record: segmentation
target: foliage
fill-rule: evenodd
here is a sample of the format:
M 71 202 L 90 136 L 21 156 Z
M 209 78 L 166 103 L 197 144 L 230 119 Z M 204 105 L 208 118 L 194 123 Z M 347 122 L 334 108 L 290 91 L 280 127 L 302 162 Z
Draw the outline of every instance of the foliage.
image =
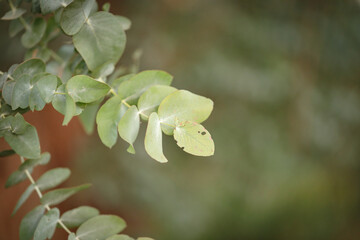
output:
M 28 49 L 24 63 L 12 65 L 7 72 L 0 72 L 1 103 L 0 112 L 0 135 L 5 139 L 12 149 L 1 152 L 0 156 L 7 156 L 15 153 L 20 156 L 21 166 L 11 174 L 6 183 L 6 187 L 11 187 L 29 178 L 31 183 L 17 202 L 13 215 L 34 191 L 38 194 L 41 204 L 28 213 L 23 219 L 20 226 L 20 240 L 33 239 L 38 240 L 51 239 L 58 225 L 70 234 L 68 239 L 84 240 L 99 239 L 133 239 L 125 235 L 116 235 L 126 227 L 124 220 L 117 216 L 109 215 L 100 215 L 97 209 L 85 205 L 61 214 L 59 209 L 54 207 L 78 192 L 91 186 L 87 184 L 74 187 L 51 190 L 65 181 L 70 175 L 70 170 L 66 168 L 56 168 L 44 173 L 36 182 L 30 174 L 36 166 L 47 164 L 50 160 L 50 153 L 41 153 L 40 143 L 36 128 L 25 121 L 23 114 L 28 111 L 40 111 L 49 103 L 60 113 L 64 115 L 63 125 L 67 125 L 75 115 L 79 117 L 87 133 L 92 133 L 96 122 L 99 136 L 102 142 L 110 148 L 116 143 L 118 135 L 129 144 L 128 152 L 135 153 L 133 144 L 137 137 L 141 121 L 148 121 L 144 145 L 149 156 L 161 163 L 168 161 L 162 151 L 162 133 L 173 135 L 178 144 L 184 151 L 194 155 L 209 156 L 214 154 L 214 144 L 209 132 L 200 123 L 208 118 L 213 108 L 213 101 L 185 90 L 178 90 L 169 86 L 173 78 L 169 73 L 156 70 L 137 72 L 135 67 L 131 67 L 132 71 L 121 73 L 116 66 L 124 50 L 126 42 L 125 32 L 131 25 L 127 18 L 109 13 L 110 4 L 105 4 L 102 11 L 98 11 L 98 6 L 95 0 L 67 0 L 62 1 L 34 0 L 29 4 L 17 0 L 15 5 L 9 0 L 10 10 L 1 19 L 10 21 L 9 33 L 12 37 L 25 30 L 21 38 L 21 44 Z M 56 52 L 48 47 L 51 41 L 63 34 L 71 38 L 74 45 L 64 44 Z M 29 7 L 32 13 L 23 18 Z M 74 232 L 70 231 L 74 228 L 78 229 Z

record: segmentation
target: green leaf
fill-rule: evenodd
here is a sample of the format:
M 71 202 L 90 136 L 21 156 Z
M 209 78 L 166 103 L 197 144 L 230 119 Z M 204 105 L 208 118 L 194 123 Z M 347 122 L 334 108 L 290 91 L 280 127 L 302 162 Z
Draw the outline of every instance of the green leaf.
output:
M 121 218 L 117 216 L 111 215 L 101 215 L 92 218 L 88 220 L 79 227 L 76 233 L 76 234 L 79 239 L 94 240 L 104 240 L 108 237 L 118 233 L 122 231 L 126 226 L 126 225 L 125 221 Z
M 9 116 L 5 118 L 0 119 L 0 125 L 1 129 L 7 129 L 7 131 L 9 131 L 14 134 L 23 134 L 26 130 L 27 126 L 29 125 L 24 119 L 22 115 L 18 113 L 14 116 Z
M 133 238 L 129 237 L 130 236 L 123 234 L 119 234 L 121 235 L 114 235 L 106 239 L 107 240 L 134 240 Z
M 158 114 L 160 119 L 162 129 L 166 135 L 172 135 L 177 120 L 180 122 L 187 121 L 191 121 L 195 122 L 200 123 L 204 121 L 208 118 L 212 111 L 213 107 L 213 102 L 211 99 L 207 98 L 197 95 L 185 90 L 178 90 L 165 98 L 161 103 L 158 110 Z
M 15 80 L 17 80 L 21 75 L 26 74 L 32 77 L 37 74 L 40 73 L 45 72 L 45 65 L 43 61 L 39 59 L 34 58 L 26 61 L 18 65 L 15 69 L 12 75 Z
M 145 144 L 145 149 L 146 151 L 149 155 L 151 157 L 157 161 L 164 163 L 168 161 L 164 155 L 163 153 L 162 146 L 162 133 L 159 119 L 157 113 L 156 114 L 155 112 L 150 115 L 146 132 L 144 144 Z
M 34 191 L 34 187 L 32 184 L 28 186 L 28 187 L 21 196 L 16 204 L 16 205 L 12 213 L 12 215 L 16 215 L 15 214 L 18 210 L 29 197 L 32 193 Z
M 29 108 L 33 111 L 35 110 L 40 111 L 45 107 L 46 103 L 41 96 L 40 90 L 37 83 L 41 78 L 45 76 L 45 78 L 48 74 L 44 72 L 45 73 L 40 73 L 35 75 L 30 81 L 30 87 L 29 104 Z
M 40 157 L 35 159 L 28 159 L 26 160 L 20 165 L 19 170 L 22 171 L 27 170 L 25 169 L 30 169 L 38 165 L 45 165 L 49 162 L 51 157 L 50 153 L 46 152 L 43 152 Z
M 51 102 L 52 100 L 57 87 L 58 80 L 57 76 L 48 74 L 39 79 L 36 83 L 36 88 L 37 88 L 42 99 L 47 103 Z
M 150 71 L 144 71 L 137 74 L 129 80 L 124 82 L 119 85 L 118 91 L 118 95 L 123 99 L 130 104 L 134 103 L 140 96 L 144 92 L 150 87 L 154 85 L 170 85 L 172 81 L 173 77 L 167 73 L 163 71 L 152 70 Z
M 68 35 L 73 35 L 80 31 L 81 28 L 90 15 L 91 11 L 95 4 L 95 0 L 76 0 L 67 6 L 64 10 L 61 16 L 60 25 L 64 32 Z
M 39 43 L 43 36 L 44 36 L 46 28 L 46 21 L 42 18 L 36 18 L 29 29 L 26 29 L 26 32 L 22 35 L 21 40 L 22 45 L 26 48 L 30 48 L 34 47 L 37 43 Z
M 6 103 L 10 105 L 12 104 L 12 95 L 14 87 L 16 82 L 13 80 L 9 80 L 11 81 L 6 81 L 4 84 L 2 92 L 2 95 Z
M 89 135 L 93 133 L 95 125 L 96 115 L 100 106 L 101 101 L 98 101 L 87 105 L 83 112 L 79 115 L 80 122 L 81 122 L 83 127 L 84 127 L 85 132 Z
M 21 23 L 19 19 L 14 19 L 16 20 L 12 20 L 9 25 L 9 35 L 11 38 L 15 36 L 24 29 L 24 25 Z
M 7 157 L 12 155 L 15 154 L 15 151 L 11 149 L 9 150 L 4 150 L 0 152 L 0 157 Z
M 109 2 L 105 3 L 104 3 L 102 7 L 102 10 L 108 12 L 110 11 L 110 6 L 111 6 Z
M 76 240 L 76 235 L 74 233 L 70 233 L 72 234 L 69 234 L 68 239 L 69 240 Z
M 26 180 L 27 177 L 24 171 L 16 170 L 10 175 L 5 184 L 5 187 L 8 188 L 17 184 L 25 180 Z M 33 169 L 29 170 L 30 171 Z
M 137 240 L 154 240 L 154 239 L 146 237 L 141 237 L 137 238 Z
M 27 108 L 29 105 L 30 93 L 33 87 L 30 82 L 31 78 L 32 77 L 26 74 L 23 74 L 16 82 L 13 89 L 11 104 L 12 102 L 12 109 L 14 110 L 20 107 L 21 108 Z
M 64 83 L 63 85 L 60 85 L 57 89 L 52 100 L 52 104 L 55 109 L 62 114 L 65 115 L 66 111 L 66 95 L 67 95 Z M 77 104 L 76 106 L 76 114 L 74 115 L 78 115 L 82 112 L 82 108 L 80 108 Z
M 106 63 L 105 63 L 94 70 L 91 75 L 92 75 L 92 77 L 99 79 L 105 79 L 108 75 L 112 74 L 115 68 L 113 63 L 112 62 L 108 62 Z
M 60 213 L 58 208 L 54 208 L 50 210 L 41 218 L 39 223 L 35 231 L 34 236 L 34 240 L 42 240 L 51 239 L 55 232 L 56 227 L 58 219 L 59 219 Z
M 119 85 L 123 82 L 129 80 L 134 76 L 136 75 L 132 73 L 133 74 L 129 74 L 119 77 L 120 78 L 116 78 L 112 81 L 111 81 L 110 85 L 115 89 L 118 89 Z M 113 76 L 112 74 L 111 78 Z
M 83 223 L 91 218 L 96 216 L 99 215 L 99 211 L 95 208 L 87 206 L 82 206 L 68 211 L 64 213 L 61 217 L 62 222 L 69 228 L 74 228 L 79 226 Z
M 109 61 L 115 64 L 120 58 L 124 50 L 126 42 L 126 36 L 120 24 L 113 24 L 118 21 L 115 16 L 107 12 L 97 12 L 89 17 L 78 33 L 73 36 L 73 41 L 76 48 L 85 61 L 90 70 L 95 70 L 96 68 Z
M 43 215 L 45 210 L 43 206 L 41 205 L 35 208 L 27 214 L 25 216 L 22 220 L 20 224 L 20 232 L 19 236 L 20 240 L 29 240 L 33 239 L 34 233 L 37 227 L 39 222 Z
M 85 185 L 76 186 L 78 187 L 65 188 L 53 190 L 45 194 L 41 199 L 41 203 L 44 205 L 55 205 L 60 203 L 64 201 L 73 195 L 82 190 L 89 188 L 91 186 L 88 184 L 83 184 Z
M 102 105 L 97 114 L 96 119 L 98 133 L 101 140 L 106 146 L 110 148 L 116 143 L 118 135 L 117 127 L 122 117 L 126 113 L 127 108 L 122 102 L 121 98 L 115 96 L 106 101 L 106 103 Z
M 23 157 L 32 159 L 39 158 L 40 156 L 40 146 L 39 139 L 37 133 L 36 128 L 28 124 L 25 129 L 24 133 L 20 134 L 9 133 L 5 135 L 5 139 L 12 149 L 18 154 Z
M 73 1 L 74 0 L 40 0 L 40 4 L 42 13 L 45 14 L 52 12 L 54 12 L 60 8 L 65 7 Z
M 55 168 L 50 170 L 45 173 L 36 181 L 36 185 L 38 186 L 41 191 L 43 191 L 56 187 L 62 183 L 67 179 L 69 178 L 71 171 L 67 168 Z
M 145 92 L 141 95 L 138 102 L 138 106 L 139 112 L 144 114 L 148 117 L 152 112 L 156 112 L 158 107 L 163 99 L 167 96 L 176 91 L 178 89 L 169 86 L 161 85 L 156 85 L 151 87 Z M 144 120 L 148 120 L 142 114 L 141 116 Z
M 96 80 L 90 77 L 83 75 L 77 75 L 79 76 L 75 76 L 68 80 L 66 87 L 70 96 L 77 102 L 89 103 L 94 102 L 100 99 L 106 95 L 109 91 L 110 90 L 110 86 L 105 83 Z
M 68 125 L 68 124 L 73 117 L 74 116 L 76 115 L 76 106 L 75 102 L 71 96 L 67 94 L 66 93 L 65 112 L 65 116 L 62 125 Z
M 124 31 L 129 30 L 131 26 L 131 21 L 127 18 L 123 16 L 116 16 L 118 21 L 122 27 Z
M 186 121 L 178 125 L 177 125 L 174 131 L 174 138 L 177 142 L 177 145 L 182 148 L 186 152 L 198 156 L 210 156 L 214 154 L 214 143 L 212 138 L 209 132 L 200 124 L 194 122 Z
M 25 9 L 20 8 L 16 8 L 16 9 L 8 11 L 1 19 L 2 20 L 13 20 L 18 18 L 22 16 L 26 11 Z
M 122 138 L 130 144 L 128 151 L 129 152 L 134 154 L 135 152 L 133 145 L 133 144 L 137 137 L 139 130 L 140 124 L 140 120 L 139 113 L 136 107 L 137 106 L 131 106 L 126 112 L 122 118 L 121 119 L 118 126 L 118 131 L 121 138 Z

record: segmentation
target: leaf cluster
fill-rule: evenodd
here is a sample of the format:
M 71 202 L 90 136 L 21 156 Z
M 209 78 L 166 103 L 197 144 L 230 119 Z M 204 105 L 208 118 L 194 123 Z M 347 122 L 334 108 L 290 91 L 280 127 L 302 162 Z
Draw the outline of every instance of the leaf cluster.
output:
M 97 209 L 87 206 L 83 206 L 60 214 L 60 210 L 54 206 L 64 201 L 76 193 L 89 187 L 88 185 L 50 190 L 59 186 L 70 176 L 70 170 L 66 168 L 55 168 L 45 173 L 36 181 L 30 176 L 35 166 L 48 164 L 50 157 L 50 153 L 41 153 L 40 143 L 36 128 L 25 121 L 23 114 L 28 111 L 42 111 L 47 103 L 64 116 L 63 125 L 67 125 L 77 115 L 88 134 L 93 133 L 96 124 L 98 134 L 102 142 L 110 148 L 114 146 L 119 136 L 129 144 L 127 152 L 135 154 L 134 142 L 137 138 L 141 121 L 147 122 L 144 146 L 150 157 L 161 163 L 168 162 L 162 151 L 162 134 L 173 136 L 177 143 L 184 151 L 197 156 L 209 156 L 214 154 L 214 143 L 209 132 L 200 124 L 209 117 L 213 109 L 213 103 L 209 98 L 203 97 L 185 90 L 179 90 L 170 86 L 174 77 L 164 71 L 152 70 L 138 72 L 138 52 L 134 53 L 134 64 L 127 67 L 117 65 L 126 45 L 126 32 L 132 24 L 126 17 L 110 14 L 110 4 L 104 4 L 100 12 L 96 0 L 34 0 L 25 2 L 18 0 L 15 4 L 9 0 L 10 9 L 1 19 L 10 21 L 9 30 L 10 38 L 22 33 L 21 43 L 27 50 L 24 63 L 12 65 L 6 72 L 0 72 L 0 137 L 4 137 L 11 149 L 0 152 L 1 158 L 15 153 L 20 156 L 21 164 L 17 170 L 11 174 L 6 183 L 6 187 L 11 187 L 29 178 L 31 183 L 17 202 L 13 215 L 34 191 L 38 194 L 41 204 L 28 213 L 23 219 L 20 226 L 20 240 L 34 239 L 38 240 L 51 239 L 58 225 L 69 233 L 69 239 L 83 240 L 92 239 L 116 240 L 133 239 L 125 235 L 116 235 L 127 226 L 122 218 L 111 215 L 100 215 Z M 66 35 L 73 44 L 66 43 L 57 50 L 49 49 L 49 43 L 61 35 Z M 31 13 L 27 13 L 26 6 L 31 7 Z M 71 228 L 77 228 L 76 232 L 71 232 Z

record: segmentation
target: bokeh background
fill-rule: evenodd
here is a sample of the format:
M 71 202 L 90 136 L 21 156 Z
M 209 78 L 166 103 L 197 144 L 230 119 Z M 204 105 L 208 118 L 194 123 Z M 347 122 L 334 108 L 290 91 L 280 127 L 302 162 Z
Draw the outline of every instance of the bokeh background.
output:
M 215 103 L 213 114 L 203 125 L 211 132 L 216 144 L 215 156 L 208 158 L 195 157 L 182 152 L 170 137 L 164 138 L 164 151 L 169 160 L 168 164 L 160 164 L 150 159 L 144 151 L 142 130 L 136 143 L 137 155 L 131 155 L 126 152 L 127 144 L 121 141 L 111 150 L 102 145 L 97 135 L 86 136 L 76 119 L 68 127 L 61 127 L 62 116 L 48 106 L 44 112 L 27 114 L 27 119 L 39 128 L 40 138 L 44 150 L 50 151 L 54 157 L 50 166 L 66 166 L 72 169 L 72 176 L 65 186 L 89 182 L 93 184 L 92 188 L 70 199 L 62 207 L 62 211 L 84 204 L 97 207 L 104 213 L 120 214 L 128 223 L 127 233 L 133 236 L 150 236 L 158 240 L 235 240 L 239 239 L 254 240 L 272 239 L 283 240 L 339 240 L 360 239 L 360 2 L 353 0 L 331 0 L 326 1 L 302 0 L 158 0 L 114 0 L 110 11 L 132 19 L 132 28 L 127 32 L 128 40 L 127 48 L 121 64 L 128 64 L 134 51 L 142 49 L 140 69 L 163 69 L 175 76 L 174 85 L 211 98 Z M 0 239 L 16 239 L 20 218 L 39 201 L 34 195 L 17 217 L 10 218 L 11 211 L 26 184 L 6 191 L 3 186 L 7 176 L 20 164 L 16 158 L 0 161 L 1 184 L 0 193 Z M 18 38 L 10 39 L 7 33 L 8 22 L 0 22 L 0 70 L 6 70 L 11 64 L 20 62 L 25 51 L 20 46 Z M 0 5 L 1 14 L 8 9 L 3 1 Z M 56 239 L 66 239 L 60 229 Z M 34 173 L 40 174 L 44 169 Z

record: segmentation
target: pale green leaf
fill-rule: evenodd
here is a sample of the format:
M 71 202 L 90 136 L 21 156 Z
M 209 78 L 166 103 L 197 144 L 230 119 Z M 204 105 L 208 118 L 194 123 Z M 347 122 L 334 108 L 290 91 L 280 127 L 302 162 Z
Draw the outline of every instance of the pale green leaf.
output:
M 82 124 L 86 133 L 90 135 L 91 134 L 93 133 L 95 125 L 96 115 L 100 106 L 102 99 L 99 100 L 99 101 L 89 104 L 88 103 L 86 107 L 84 110 L 79 116 L 80 121 Z
M 50 153 L 46 152 L 43 152 L 40 157 L 35 159 L 28 159 L 26 160 L 20 165 L 19 170 L 22 171 L 27 170 L 25 169 L 30 169 L 38 165 L 45 165 L 49 162 L 51 157 Z
M 127 18 L 123 16 L 116 16 L 118 21 L 122 27 L 124 31 L 129 30 L 131 26 L 131 21 Z
M 41 96 L 40 90 L 37 83 L 42 77 L 45 77 L 49 74 L 44 72 L 45 73 L 40 73 L 35 75 L 30 81 L 30 87 L 29 104 L 29 108 L 33 111 L 35 110 L 40 111 L 43 109 L 46 104 L 46 103 L 42 97 Z
M 89 184 L 85 184 L 75 187 L 67 188 L 57 189 L 46 193 L 41 199 L 41 203 L 44 205 L 55 205 L 60 203 L 64 201 L 73 195 L 82 190 L 89 188 L 90 186 Z
M 17 66 L 14 70 L 15 71 L 11 74 L 14 79 L 17 80 L 21 75 L 26 74 L 32 77 L 37 74 L 40 73 L 45 72 L 45 65 L 43 61 L 39 59 L 34 58 L 26 61 L 25 61 Z
M 102 10 L 108 12 L 110 11 L 110 6 L 111 6 L 109 2 L 108 2 L 104 4 L 103 3 Z
M 34 190 L 34 186 L 32 184 L 28 186 L 28 187 L 21 196 L 16 204 L 16 205 L 12 213 L 13 216 L 23 204 L 29 197 Z
M 69 178 L 71 172 L 70 171 L 68 168 L 55 168 L 50 170 L 45 173 L 36 181 L 36 185 L 38 186 L 41 191 L 43 191 L 56 187 L 62 183 L 67 179 Z
M 74 116 L 76 115 L 76 106 L 75 102 L 72 97 L 68 94 L 66 94 L 65 107 L 65 114 L 64 119 L 62 124 L 63 126 L 68 124 L 73 117 Z
M 37 227 L 39 222 L 43 215 L 45 211 L 44 206 L 40 205 L 25 215 L 20 224 L 19 239 L 22 240 L 29 240 L 33 239 L 34 233 Z
M 5 139 L 10 146 L 15 152 L 21 156 L 32 159 L 39 158 L 40 156 L 40 146 L 39 139 L 37 133 L 36 128 L 28 124 L 24 132 L 25 133 L 19 134 L 9 133 L 5 135 Z
M 16 82 L 13 80 L 9 80 L 8 82 L 7 80 L 4 84 L 2 92 L 2 96 L 7 104 L 11 105 L 12 104 L 12 100 L 13 90 Z
M 91 75 L 95 78 L 98 79 L 102 79 L 104 80 L 108 75 L 112 74 L 115 68 L 114 63 L 110 62 L 106 62 L 108 63 L 105 63 L 94 70 L 93 71 Z
M 70 233 L 72 234 L 69 234 L 68 239 L 69 240 L 76 240 L 76 235 L 74 233 Z
M 26 11 L 25 9 L 20 8 L 16 8 L 13 10 L 11 10 L 5 13 L 5 15 L 0 19 L 3 20 L 13 20 L 18 18 L 22 16 Z
M 19 19 L 14 19 L 16 20 L 12 20 L 9 25 L 9 35 L 11 38 L 15 36 L 24 29 L 24 25 L 21 23 Z
M 147 120 L 147 118 L 143 116 L 145 115 L 149 117 L 152 112 L 156 112 L 159 105 L 164 98 L 172 93 L 178 89 L 169 86 L 163 85 L 156 85 L 151 87 L 145 92 L 141 95 L 138 101 L 138 106 L 139 112 L 145 114 L 140 116 L 145 120 Z
M 160 120 L 162 129 L 166 135 L 172 135 L 175 126 L 177 121 L 181 122 L 186 121 L 191 121 L 195 122 L 200 123 L 204 121 L 208 118 L 211 113 L 213 109 L 213 102 L 211 99 L 207 98 L 197 95 L 185 90 L 178 90 L 165 98 L 161 103 L 158 109 L 158 113 Z
M 137 137 L 139 130 L 140 124 L 140 120 L 139 113 L 136 107 L 137 106 L 131 106 L 126 112 L 124 115 L 121 119 L 118 126 L 118 130 L 120 137 L 126 141 L 130 144 L 130 147 L 128 148 L 128 152 L 133 153 L 134 155 L 135 151 L 133 147 L 133 144 Z
M 46 75 L 39 79 L 36 83 L 36 87 L 38 90 L 40 95 L 45 102 L 48 103 L 52 101 L 53 97 L 57 87 L 58 79 L 55 75 L 49 75 L 51 74 L 47 75 Z
M 66 92 L 65 85 L 63 84 L 58 87 L 54 95 L 52 100 L 52 104 L 55 109 L 56 110 L 62 114 L 65 115 L 66 111 L 66 97 L 67 93 Z M 76 110 L 75 115 L 77 115 L 81 114 L 82 110 L 82 109 L 80 106 L 76 105 Z
M 117 216 L 111 215 L 101 215 L 92 218 L 83 223 L 77 230 L 76 235 L 79 239 L 90 240 L 104 240 L 108 237 L 118 233 L 122 231 L 126 226 L 125 221 L 121 218 Z
M 9 176 L 5 184 L 5 187 L 8 188 L 17 184 L 27 179 L 27 177 L 24 171 L 16 170 Z M 29 172 L 33 171 L 31 170 L 33 169 L 29 169 Z
M 155 112 L 150 115 L 146 132 L 144 144 L 145 144 L 145 149 L 146 151 L 149 155 L 151 157 L 157 161 L 164 163 L 168 161 L 164 155 L 163 153 L 162 146 L 162 133 L 159 119 L 157 114 Z
M 96 80 L 90 77 L 83 75 L 77 75 L 68 80 L 66 87 L 70 96 L 77 102 L 89 103 L 94 102 L 100 99 L 106 95 L 109 91 L 110 90 L 110 86 L 105 83 Z
M 20 107 L 21 108 L 27 108 L 29 105 L 30 94 L 33 86 L 30 84 L 31 76 L 26 74 L 23 74 L 16 82 L 13 89 L 11 104 L 12 102 L 12 109 L 14 110 Z
M 54 208 L 50 210 L 41 218 L 39 223 L 35 231 L 34 236 L 34 240 L 42 240 L 51 239 L 55 232 L 56 227 L 58 219 L 59 219 L 60 213 L 58 208 Z
M 109 61 L 115 64 L 121 56 L 124 50 L 126 42 L 126 36 L 120 24 L 113 24 L 117 22 L 117 18 L 109 12 L 97 12 L 89 17 L 78 33 L 73 36 L 73 41 L 76 48 L 85 61 L 90 70 L 95 70 L 96 68 Z
M 77 0 L 75 1 L 74 1 L 65 8 L 62 13 L 60 22 L 62 30 L 68 35 L 73 35 L 77 33 L 81 28 L 85 22 L 88 18 L 94 5 L 96 4 L 96 0 Z
M 118 88 L 118 95 L 123 99 L 130 104 L 134 103 L 140 96 L 144 92 L 150 87 L 154 85 L 170 85 L 172 81 L 173 77 L 164 71 L 151 70 L 149 71 L 144 71 L 139 73 L 134 76 L 129 80 L 121 83 Z
M 107 240 L 135 240 L 127 235 L 123 234 L 118 234 L 120 235 L 114 235 L 106 239 Z
M 212 138 L 209 132 L 200 124 L 194 122 L 186 121 L 177 125 L 174 131 L 174 138 L 177 142 L 177 145 L 181 148 L 186 152 L 198 156 L 210 156 L 214 154 L 214 143 Z
M 134 74 L 128 74 L 123 76 L 122 76 L 118 78 L 113 79 L 110 84 L 115 90 L 116 88 L 116 92 L 118 88 L 121 83 L 130 79 L 134 76 L 136 75 Z M 112 74 L 111 78 L 113 76 Z
M 66 7 L 69 4 L 74 0 L 40 0 L 41 11 L 44 15 L 45 14 L 49 13 L 54 12 L 60 8 Z
M 99 215 L 99 211 L 95 208 L 87 206 L 82 206 L 68 211 L 64 213 L 61 217 L 62 222 L 69 228 L 74 228 L 79 226 L 83 223 L 91 218 L 96 216 Z
M 126 113 L 127 107 L 122 103 L 122 99 L 117 96 L 113 96 L 115 97 L 110 98 L 106 103 L 102 105 L 97 114 L 96 119 L 98 133 L 101 140 L 106 146 L 110 148 L 116 143 L 118 135 L 117 127 L 122 117 Z
M 21 40 L 22 45 L 26 48 L 30 48 L 34 47 L 37 43 L 39 43 L 43 36 L 44 36 L 46 29 L 46 21 L 42 18 L 36 18 L 29 29 L 26 29 L 25 33 L 22 35 Z

